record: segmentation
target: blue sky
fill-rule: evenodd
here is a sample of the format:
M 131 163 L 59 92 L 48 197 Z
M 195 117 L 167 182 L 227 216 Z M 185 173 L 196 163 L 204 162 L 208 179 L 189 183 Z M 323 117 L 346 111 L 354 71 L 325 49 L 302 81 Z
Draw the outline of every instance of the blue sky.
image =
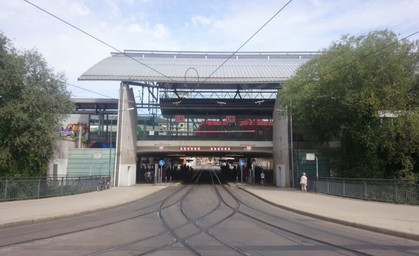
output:
M 128 49 L 145 50 L 191 50 L 214 51 L 235 51 L 270 18 L 289 1 L 287 0 L 217 0 L 210 1 L 198 0 L 29 0 L 74 25 L 90 33 L 120 50 Z M 242 49 L 242 51 L 315 51 L 327 48 L 332 42 L 338 40 L 343 34 L 360 35 L 374 30 L 389 29 L 404 37 L 419 30 L 419 0 L 294 0 Z M 14 45 L 20 49 L 37 49 L 56 72 L 65 72 L 69 83 L 116 98 L 118 86 L 117 82 L 95 82 L 77 81 L 78 76 L 99 61 L 109 56 L 113 50 L 35 8 L 22 0 L 0 0 L 0 30 L 13 41 Z M 74 97 L 103 97 L 74 87 L 68 86 Z M 417 34 L 412 40 L 419 40 Z

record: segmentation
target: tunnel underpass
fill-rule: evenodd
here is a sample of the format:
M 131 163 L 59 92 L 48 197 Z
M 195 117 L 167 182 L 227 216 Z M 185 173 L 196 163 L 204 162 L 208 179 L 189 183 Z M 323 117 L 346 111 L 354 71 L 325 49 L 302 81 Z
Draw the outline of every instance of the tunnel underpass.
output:
M 148 183 L 154 184 L 159 183 L 174 183 L 179 182 L 185 184 L 207 184 L 218 183 L 215 174 L 221 183 L 233 183 L 260 184 L 260 177 L 262 170 L 266 178 L 265 185 L 273 185 L 272 155 L 266 154 L 228 154 L 217 152 L 218 153 L 199 154 L 195 153 L 191 154 L 185 154 L 179 153 L 161 154 L 146 154 L 138 155 L 137 170 L 137 183 L 141 184 Z

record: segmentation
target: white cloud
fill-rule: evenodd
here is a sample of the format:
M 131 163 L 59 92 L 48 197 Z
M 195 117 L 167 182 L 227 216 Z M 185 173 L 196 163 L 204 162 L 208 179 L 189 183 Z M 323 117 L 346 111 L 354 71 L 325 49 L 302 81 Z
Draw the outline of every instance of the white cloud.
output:
M 86 16 L 90 14 L 91 13 L 88 7 L 87 7 L 82 3 L 75 2 L 71 2 L 70 5 L 70 7 L 68 9 L 71 14 L 71 16 Z
M 176 9 L 178 2 L 145 0 L 141 1 L 125 0 L 62 0 L 58 1 L 44 0 L 31 0 L 36 4 L 120 50 L 129 49 L 158 50 L 201 50 L 234 51 L 241 45 L 280 8 L 287 2 L 286 0 L 228 1 L 217 0 L 210 3 L 187 0 L 181 9 Z M 355 34 L 365 33 L 372 30 L 388 28 L 402 35 L 406 35 L 418 30 L 418 20 L 419 0 L 354 0 L 350 1 L 340 0 L 329 1 L 323 0 L 294 1 L 287 7 L 247 44 L 241 51 L 266 51 L 317 50 L 328 47 L 333 40 L 338 40 L 342 34 Z M 76 79 L 86 70 L 109 55 L 114 50 L 48 15 L 22 1 L 12 1 L 0 0 L 0 28 L 9 38 L 14 39 L 15 47 L 27 49 L 35 48 L 44 55 L 48 63 L 58 71 L 64 71 L 71 83 L 101 92 L 114 87 L 101 82 L 80 82 Z M 72 88 L 79 96 L 83 95 L 82 91 Z M 175 23 L 167 17 L 178 18 Z M 167 12 L 167 8 L 171 8 L 171 12 Z
M 192 24 L 197 27 L 204 26 L 211 24 L 211 19 L 207 17 L 201 16 L 195 16 L 191 18 Z
M 153 36 L 158 39 L 163 39 L 168 37 L 169 35 L 170 37 L 170 32 L 168 28 L 163 24 L 156 24 L 153 29 Z
M 128 27 L 128 31 L 134 33 L 140 33 L 144 31 L 139 24 L 130 24 Z

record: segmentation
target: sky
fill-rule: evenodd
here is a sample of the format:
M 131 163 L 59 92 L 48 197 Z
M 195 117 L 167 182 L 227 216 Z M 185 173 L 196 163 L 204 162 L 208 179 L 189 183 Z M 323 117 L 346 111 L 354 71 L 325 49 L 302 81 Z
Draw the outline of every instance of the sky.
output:
M 32 3 L 119 50 L 222 51 L 234 52 L 290 0 L 140 0 L 28 0 Z M 340 39 L 342 35 L 348 34 L 358 36 L 377 30 L 390 29 L 402 38 L 419 30 L 419 0 L 293 0 L 239 51 L 317 51 L 328 48 L 332 42 Z M 67 88 L 74 97 L 102 98 L 107 97 L 117 98 L 119 82 L 78 81 L 78 77 L 98 62 L 110 56 L 115 50 L 51 16 L 22 0 L 0 0 L 0 31 L 6 35 L 17 49 L 24 50 L 34 49 L 41 53 L 54 71 L 64 73 L 69 84 Z M 415 34 L 409 40 L 419 40 L 419 34 Z

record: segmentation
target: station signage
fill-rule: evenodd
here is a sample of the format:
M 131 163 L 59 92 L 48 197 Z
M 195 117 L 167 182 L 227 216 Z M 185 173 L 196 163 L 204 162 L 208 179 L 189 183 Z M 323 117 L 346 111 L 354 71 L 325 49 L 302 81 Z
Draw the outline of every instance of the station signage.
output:
M 184 122 L 185 120 L 185 119 L 184 115 L 175 115 L 175 122 Z
M 201 149 L 201 147 L 180 147 L 179 150 L 182 151 L 200 151 Z
M 210 150 L 213 151 L 231 151 L 231 147 L 211 147 Z
M 196 151 L 207 150 L 209 149 L 211 151 L 231 151 L 231 147 L 213 147 L 205 148 L 194 146 L 183 146 L 178 148 L 180 149 L 178 150 L 183 151 Z
M 226 121 L 230 123 L 232 123 L 236 122 L 236 117 L 233 115 L 227 115 L 226 117 Z

